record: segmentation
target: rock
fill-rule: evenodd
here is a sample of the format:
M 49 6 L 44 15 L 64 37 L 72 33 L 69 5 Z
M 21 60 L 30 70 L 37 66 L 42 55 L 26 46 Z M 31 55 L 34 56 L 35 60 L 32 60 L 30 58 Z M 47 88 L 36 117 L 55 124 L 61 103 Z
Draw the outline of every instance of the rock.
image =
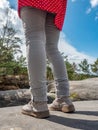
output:
M 88 79 L 79 81 L 69 81 L 70 87 L 70 92 L 72 100 L 98 100 L 98 78 L 92 78 Z M 56 86 L 54 82 L 52 81 L 51 81 L 48 86 L 48 92 L 51 93 L 55 93 L 55 88 Z
M 75 106 L 76 110 L 76 112 L 74 113 L 65 113 L 57 111 L 50 111 L 50 117 L 45 119 L 38 119 L 30 116 L 24 115 L 21 112 L 22 106 L 13 107 L 1 108 L 0 109 L 0 130 L 98 130 L 98 100 L 96 101 L 83 101 L 73 102 Z
M 77 99 L 80 100 L 97 100 L 98 98 L 98 78 L 92 78 L 88 79 L 79 81 L 72 81 L 68 82 L 70 83 L 70 92 L 72 96 L 75 96 L 73 97 L 75 100 L 75 97 L 77 101 Z
M 70 83 L 70 92 L 71 98 L 73 101 L 84 100 L 98 100 L 98 78 L 90 78 L 92 79 L 88 79 L 79 81 L 72 81 L 68 82 Z M 10 106 L 17 105 L 22 105 L 28 103 L 30 100 L 30 93 L 29 89 L 17 89 L 17 90 L 1 91 L 0 92 L 0 107 Z M 55 98 L 55 86 L 54 82 L 50 82 L 50 84 L 48 86 L 48 103 L 51 103 Z
M 48 101 L 49 104 L 52 103 L 55 98 L 55 93 L 47 93 Z
M 55 89 L 56 85 L 54 81 L 49 81 L 48 84 L 47 89 L 48 87 L 48 92 L 51 93 L 55 93 Z
M 12 90 L 4 91 L 0 91 L 0 107 L 5 107 L 12 106 L 23 105 L 30 101 L 30 93 L 28 89 L 19 89 L 17 90 Z
M 19 90 L 14 90 L 0 91 L 0 107 L 4 107 L 13 106 L 23 105 L 29 102 L 30 100 L 30 96 L 31 98 L 29 89 L 17 89 Z M 48 103 L 50 103 L 54 100 L 55 96 L 55 94 L 51 93 L 47 93 L 48 99 Z

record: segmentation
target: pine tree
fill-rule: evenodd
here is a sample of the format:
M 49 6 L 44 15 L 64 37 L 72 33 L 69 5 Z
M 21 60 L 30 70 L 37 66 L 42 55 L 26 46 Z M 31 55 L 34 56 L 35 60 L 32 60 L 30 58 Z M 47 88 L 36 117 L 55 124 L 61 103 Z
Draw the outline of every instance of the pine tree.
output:
M 20 38 L 16 36 L 17 32 L 14 28 L 10 26 L 10 22 L 9 21 L 10 19 L 8 14 L 9 13 L 8 9 L 7 12 L 6 17 L 7 15 L 6 23 L 3 27 L 3 28 L 0 29 L 0 70 L 5 73 L 2 74 L 9 74 L 10 71 L 12 74 L 13 69 L 12 71 L 13 67 L 15 68 L 16 65 L 17 67 L 17 62 L 15 58 L 15 56 L 18 52 L 19 55 L 19 52 L 22 56 L 22 52 L 20 47 L 22 43 L 21 39 Z
M 91 65 L 91 68 L 94 73 L 98 76 L 98 57 L 95 62 L 93 62 L 95 63 Z
M 90 74 L 90 70 L 89 69 L 90 65 L 88 63 L 87 59 L 85 59 L 82 61 L 81 62 L 79 65 L 81 71 L 86 74 Z

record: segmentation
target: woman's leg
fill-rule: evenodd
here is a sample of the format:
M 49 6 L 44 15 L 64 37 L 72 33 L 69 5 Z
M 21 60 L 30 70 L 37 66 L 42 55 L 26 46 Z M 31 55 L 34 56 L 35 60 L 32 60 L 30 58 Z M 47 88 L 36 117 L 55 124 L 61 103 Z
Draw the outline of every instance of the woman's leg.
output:
M 21 10 L 21 17 L 23 22 L 24 32 L 25 30 L 26 44 L 27 54 L 28 72 L 30 82 L 31 92 L 31 100 L 28 104 L 23 106 L 22 111 L 23 114 L 25 114 L 39 118 L 44 118 L 49 116 L 49 112 L 47 104 L 47 95 L 46 78 L 46 54 L 45 45 L 46 41 L 45 30 L 46 12 L 34 8 L 28 7 L 23 7 Z
M 73 106 L 72 102 L 69 97 L 69 85 L 67 73 L 66 67 L 63 59 L 58 49 L 58 43 L 60 32 L 56 27 L 54 24 L 54 16 L 52 14 L 48 14 L 46 20 L 47 18 L 46 23 L 46 50 L 48 58 L 52 64 L 53 66 L 54 78 L 56 82 L 56 98 L 53 102 L 49 107 L 50 110 L 58 110 L 64 112 L 73 112 L 75 111 L 74 104 Z
M 28 115 L 33 116 L 39 118 L 44 118 L 49 117 L 49 112 L 47 104 L 47 95 L 46 78 L 46 52 L 45 47 L 46 39 L 45 32 L 45 28 L 46 12 L 34 8 L 28 7 L 23 7 L 21 10 L 21 17 L 23 22 L 24 32 L 25 30 L 26 41 L 27 57 L 28 69 L 28 73 L 30 82 L 31 92 L 31 100 L 28 104 L 24 105 L 22 109 L 22 113 Z
M 56 27 L 54 24 L 54 15 L 52 14 L 47 14 L 46 21 L 46 48 L 47 56 L 50 62 L 52 63 L 53 67 L 54 78 L 56 82 L 56 92 L 57 98 L 59 98 L 63 96 L 69 96 L 69 85 L 67 73 L 66 67 L 63 59 L 58 49 L 58 44 L 60 32 Z
M 39 10 L 35 8 L 29 7 L 23 7 L 21 10 L 21 17 L 23 22 L 23 26 L 25 31 L 26 40 L 27 58 L 28 68 L 28 72 L 30 83 L 32 99 L 34 101 L 47 101 L 47 96 L 46 77 L 46 54 L 45 47 L 46 39 L 45 32 L 45 28 L 46 12 Z

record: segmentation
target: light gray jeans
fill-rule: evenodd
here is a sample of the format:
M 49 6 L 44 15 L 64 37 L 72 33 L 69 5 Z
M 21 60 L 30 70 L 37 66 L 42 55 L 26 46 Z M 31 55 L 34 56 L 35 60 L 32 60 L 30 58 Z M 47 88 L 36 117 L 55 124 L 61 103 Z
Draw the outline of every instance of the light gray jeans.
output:
M 56 94 L 58 98 L 62 96 L 69 96 L 69 85 L 68 78 L 66 70 L 66 65 L 65 67 L 64 61 L 58 49 L 58 43 L 60 32 L 61 31 L 57 29 L 54 23 L 54 19 L 55 15 L 35 8 L 29 7 L 23 7 L 21 10 L 21 16 L 25 33 L 26 40 L 27 58 L 28 68 L 28 72 L 30 83 L 32 99 L 35 101 L 47 101 L 47 94 L 46 75 L 46 59 L 47 57 L 52 64 L 54 78 L 56 82 Z

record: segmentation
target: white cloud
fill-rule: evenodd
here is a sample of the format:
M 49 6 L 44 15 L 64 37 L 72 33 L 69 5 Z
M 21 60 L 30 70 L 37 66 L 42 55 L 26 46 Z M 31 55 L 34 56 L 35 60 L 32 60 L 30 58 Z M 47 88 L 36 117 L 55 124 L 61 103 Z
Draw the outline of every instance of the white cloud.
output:
M 0 0 L 0 28 L 1 30 L 6 23 L 7 17 L 7 11 L 9 10 L 8 16 L 9 18 L 8 22 L 9 20 L 9 26 L 12 27 L 17 31 L 16 36 L 19 36 L 23 41 L 24 43 L 25 39 L 24 41 L 25 37 L 24 39 L 24 34 L 21 20 L 20 19 L 18 16 L 18 14 L 16 10 L 10 8 L 10 5 L 8 1 L 6 0 L 1 0 L 3 1 Z M 24 45 L 22 49 L 25 50 L 25 46 Z M 25 56 L 25 51 L 23 53 Z
M 92 8 L 98 6 L 98 0 L 90 0 L 90 5 L 91 3 Z
M 97 5 L 98 7 L 98 0 L 89 0 L 90 3 L 92 8 L 96 7 Z M 78 0 L 71 0 L 72 2 L 76 2 Z M 86 0 L 84 0 L 84 1 L 85 1 Z
M 86 10 L 86 14 L 89 14 L 91 12 L 91 8 L 89 8 Z
M 98 0 L 89 0 L 90 6 L 86 11 L 86 14 L 90 14 L 93 8 L 97 7 L 98 5 Z M 94 17 L 95 21 L 98 21 L 98 15 L 95 15 L 95 19 Z M 76 2 L 78 0 L 71 0 L 72 2 Z M 80 0 L 84 2 L 86 1 L 84 0 Z
M 93 9 L 97 7 L 98 5 L 98 0 L 89 0 L 91 6 L 86 10 L 86 14 L 90 14 L 92 10 Z M 97 14 L 98 12 L 96 10 L 97 13 L 95 15 L 95 21 L 98 21 L 98 15 Z
M 67 55 L 70 62 L 80 63 L 83 59 L 87 59 L 89 63 L 93 63 L 95 60 L 95 58 L 91 56 L 84 54 L 86 53 L 80 52 L 76 49 L 76 48 L 69 44 L 66 40 L 65 34 L 63 33 L 61 33 L 61 35 L 59 43 L 59 49 L 62 53 L 63 51 L 65 55 Z
M 9 26 L 13 27 L 16 31 L 17 31 L 16 36 L 19 36 L 23 41 L 24 43 L 25 39 L 24 41 L 25 37 L 24 39 L 24 34 L 21 20 L 20 19 L 18 16 L 18 14 L 16 10 L 10 8 L 10 5 L 8 1 L 6 0 L 2 0 L 2 3 L 0 0 L 0 28 L 1 30 L 6 23 L 7 15 L 7 10 L 9 10 L 8 16 L 9 18 Z M 24 48 L 21 48 L 25 50 L 25 46 Z M 24 52 L 23 53 L 25 56 Z
M 8 9 L 9 11 L 8 15 L 9 19 L 9 26 L 12 26 L 17 32 L 18 30 L 18 34 L 16 35 L 20 35 L 23 36 L 23 32 L 22 23 L 18 16 L 17 10 L 16 12 L 15 10 L 10 8 L 9 2 L 6 0 L 1 0 L 3 1 L 0 0 L 0 28 L 4 27 L 2 26 L 6 24 L 7 14 Z
M 0 9 L 3 9 L 9 7 L 9 2 L 6 0 L 0 0 Z M 1 3 L 1 1 L 2 1 L 2 2 Z
M 0 0 L 0 26 L 1 28 L 3 24 L 4 26 L 5 22 L 4 18 L 6 18 L 5 15 L 6 12 L 5 7 L 6 9 L 9 8 L 9 2 L 5 0 L 2 0 L 2 3 Z

